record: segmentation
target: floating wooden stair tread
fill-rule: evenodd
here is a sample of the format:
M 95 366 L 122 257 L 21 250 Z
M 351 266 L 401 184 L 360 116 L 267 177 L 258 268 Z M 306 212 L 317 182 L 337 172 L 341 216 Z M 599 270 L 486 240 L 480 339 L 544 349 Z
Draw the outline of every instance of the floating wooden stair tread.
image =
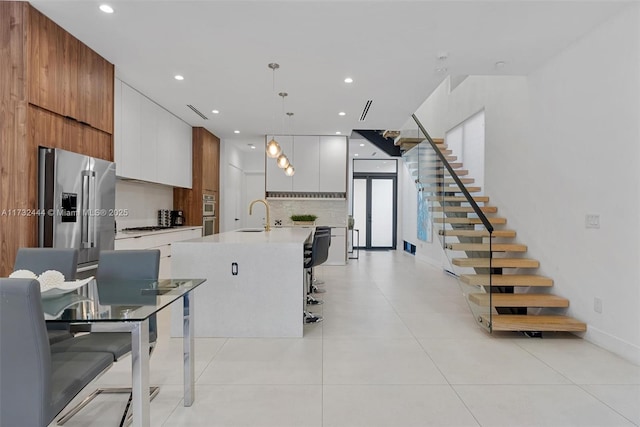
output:
M 586 331 L 586 324 L 570 317 L 565 316 L 545 315 L 504 315 L 492 314 L 492 330 L 497 331 L 555 331 L 582 332 Z M 489 321 L 488 315 L 482 315 L 484 324 Z
M 527 246 L 522 244 L 500 243 L 492 243 L 491 245 L 488 243 L 449 243 L 445 245 L 446 249 L 457 251 L 470 251 L 487 252 L 491 250 L 494 252 L 527 252 Z
M 421 187 L 423 191 L 441 193 L 460 193 L 462 192 L 460 188 L 456 186 L 425 186 Z M 465 187 L 467 192 L 471 193 L 476 192 L 480 192 L 482 187 Z
M 465 196 L 447 196 L 443 197 L 433 196 L 429 196 L 426 200 L 433 201 L 456 202 L 469 203 Z M 489 196 L 473 196 L 472 199 L 478 203 L 485 203 L 489 202 Z
M 549 294 L 517 293 L 510 294 L 506 293 L 493 293 L 491 296 L 491 307 L 544 307 L 565 308 L 569 306 L 569 300 L 559 296 Z M 489 293 L 474 293 L 469 295 L 469 300 L 475 304 L 482 306 L 489 306 Z
M 451 217 L 446 217 L 444 218 L 434 218 L 434 221 L 443 222 L 451 224 L 482 224 L 481 218 Z M 496 217 L 487 217 L 488 221 L 493 225 L 502 224 L 506 224 L 507 221 L 506 218 Z
M 538 275 L 501 274 L 493 274 L 491 278 L 492 286 L 515 286 L 548 287 L 553 286 L 553 280 L 550 278 Z M 473 286 L 489 286 L 489 274 L 470 274 L 468 275 L 461 275 L 460 280 L 464 283 Z
M 443 208 L 442 206 L 434 206 L 429 208 L 430 211 L 435 212 L 458 213 L 470 213 L 475 212 L 471 206 L 447 206 Z M 481 206 L 480 208 L 482 212 L 487 213 L 497 213 L 497 207 L 493 206 Z
M 539 268 L 539 261 L 534 259 L 522 258 L 453 258 L 452 263 L 457 266 L 464 267 L 486 268 L 490 267 L 495 268 Z
M 456 184 L 456 181 L 452 178 L 442 178 L 434 176 L 422 176 L 420 179 L 420 183 L 433 183 L 442 184 L 444 181 L 444 184 Z M 471 178 L 459 178 L 463 184 L 471 184 L 475 182 L 475 179 Z
M 441 235 L 459 237 L 489 237 L 489 231 L 482 229 L 484 230 L 439 230 L 439 234 Z M 491 236 L 494 237 L 515 237 L 517 233 L 513 230 L 494 230 Z
M 426 160 L 420 162 L 420 170 L 436 170 L 438 169 L 443 170 L 444 168 L 442 162 L 434 160 Z M 461 162 L 448 162 L 452 169 L 461 168 L 464 164 Z M 418 162 L 412 162 L 410 163 L 418 165 Z

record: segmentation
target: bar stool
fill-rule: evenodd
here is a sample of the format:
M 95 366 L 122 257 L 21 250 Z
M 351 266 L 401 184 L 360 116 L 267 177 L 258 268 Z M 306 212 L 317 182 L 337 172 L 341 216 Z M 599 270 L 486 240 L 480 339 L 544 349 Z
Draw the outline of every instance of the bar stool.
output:
M 312 292 L 313 267 L 320 265 L 326 261 L 328 257 L 328 253 L 330 237 L 330 233 L 321 230 L 315 232 L 309 256 L 305 261 L 304 266 L 309 273 L 308 294 Z M 322 316 L 320 316 L 305 310 L 303 316 L 305 323 L 317 323 L 323 320 Z M 311 301 L 311 304 L 319 304 L 320 302 L 314 298 L 307 296 L 307 302 Z

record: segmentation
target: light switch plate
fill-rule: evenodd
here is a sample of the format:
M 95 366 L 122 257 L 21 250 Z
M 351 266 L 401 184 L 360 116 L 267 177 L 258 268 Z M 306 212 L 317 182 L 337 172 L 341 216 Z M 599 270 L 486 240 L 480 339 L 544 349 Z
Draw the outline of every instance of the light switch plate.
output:
M 590 229 L 599 229 L 600 227 L 600 216 L 597 214 L 586 214 L 585 219 L 585 228 Z

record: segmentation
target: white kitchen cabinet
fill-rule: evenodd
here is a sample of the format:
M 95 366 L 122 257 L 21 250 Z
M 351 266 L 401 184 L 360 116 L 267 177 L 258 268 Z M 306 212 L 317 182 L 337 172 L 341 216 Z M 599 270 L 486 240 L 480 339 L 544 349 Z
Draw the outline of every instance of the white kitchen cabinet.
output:
M 331 243 L 327 260 L 324 265 L 346 265 L 347 247 L 346 228 L 342 227 L 331 227 Z
M 169 112 L 161 108 L 159 112 L 157 143 L 157 170 L 158 172 L 157 181 L 164 184 L 187 188 L 191 188 L 192 184 L 192 171 L 191 167 L 192 157 L 192 147 L 191 140 L 192 130 L 190 126 L 178 119 Z
M 266 172 L 266 192 L 289 192 L 293 191 L 293 177 L 287 176 L 284 171 L 277 166 L 276 160 L 266 156 L 266 162 L 265 168 Z M 277 136 L 276 139 L 282 149 L 296 169 L 296 176 L 298 172 L 298 167 L 293 160 L 293 136 Z
M 326 193 L 346 193 L 347 183 L 347 138 L 343 136 L 276 136 L 276 140 L 280 143 L 295 169 L 295 176 L 287 177 L 277 166 L 274 159 L 267 159 L 266 170 L 266 192 Z
M 319 136 L 294 136 L 293 141 L 293 156 L 290 160 L 295 168 L 295 174 L 293 177 L 293 192 L 319 192 L 320 169 L 319 156 L 319 146 L 320 140 Z
M 157 157 L 158 119 L 161 108 L 146 97 L 139 95 L 141 97 L 140 108 L 141 106 L 140 120 L 139 163 L 137 167 L 140 169 L 139 179 L 152 182 L 158 182 Z
M 116 163 L 116 174 L 120 177 L 146 181 L 181 187 L 191 188 L 192 183 L 191 132 L 190 126 L 160 106 L 120 80 L 115 80 L 115 91 L 114 156 Z
M 201 227 L 195 227 L 184 229 L 174 229 L 158 232 L 145 233 L 125 238 L 117 238 L 113 247 L 117 250 L 133 250 L 156 249 L 160 250 L 160 255 L 159 278 L 171 278 L 171 246 L 174 242 L 187 240 L 203 236 Z
M 347 141 L 345 137 L 339 136 L 321 136 L 319 143 L 319 162 L 320 166 L 319 173 L 319 192 L 337 192 L 342 193 L 346 192 L 347 180 Z

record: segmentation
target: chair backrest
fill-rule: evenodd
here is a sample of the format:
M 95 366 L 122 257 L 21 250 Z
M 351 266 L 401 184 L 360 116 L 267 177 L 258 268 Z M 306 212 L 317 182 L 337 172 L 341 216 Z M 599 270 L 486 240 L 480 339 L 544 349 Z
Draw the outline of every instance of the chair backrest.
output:
M 51 360 L 49 343 L 42 308 L 39 283 L 31 279 L 12 279 L 0 278 L 0 426 L 47 426 L 53 417 L 51 406 Z
M 317 226 L 315 229 L 315 233 L 325 234 L 325 233 L 329 235 L 329 247 L 331 243 L 331 227 L 327 226 Z
M 330 232 L 328 233 L 323 231 L 321 232 L 316 232 L 313 239 L 310 259 L 305 263 L 305 268 L 309 268 L 317 266 L 323 263 L 327 260 L 330 242 Z
M 48 248 L 19 248 L 16 257 L 14 265 L 14 270 L 26 269 L 31 271 L 38 275 L 48 270 L 56 270 L 62 273 L 67 281 L 71 281 L 76 279 L 78 253 L 78 249 Z
M 96 277 L 98 280 L 103 279 L 127 279 L 138 280 L 150 279 L 157 280 L 159 273 L 160 251 L 156 249 L 154 250 L 113 250 L 100 252 Z
M 159 277 L 159 273 L 160 251 L 156 249 L 152 250 L 117 250 L 101 251 L 99 256 L 98 267 L 96 275 L 97 280 L 121 279 L 138 280 L 152 279 L 156 281 Z M 157 320 L 155 314 L 149 318 L 149 329 L 150 333 L 157 332 Z

